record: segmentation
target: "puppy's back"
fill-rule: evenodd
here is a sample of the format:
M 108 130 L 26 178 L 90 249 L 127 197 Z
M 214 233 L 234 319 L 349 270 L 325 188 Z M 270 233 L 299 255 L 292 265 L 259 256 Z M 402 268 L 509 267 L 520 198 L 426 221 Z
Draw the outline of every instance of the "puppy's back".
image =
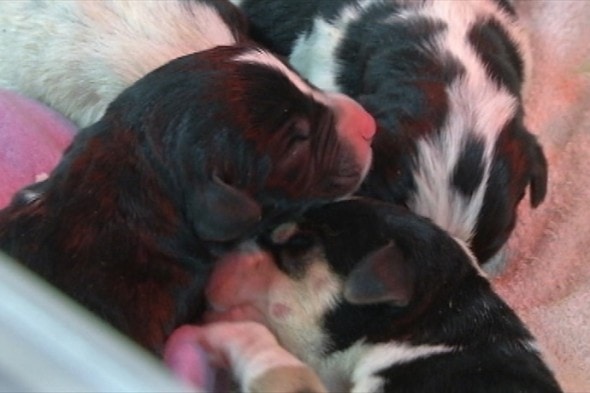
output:
M 44 1 L 0 1 L 0 87 L 11 89 L 42 101 L 68 116 L 80 126 L 90 125 L 100 117 L 108 104 L 126 87 L 157 67 L 179 56 L 204 50 L 219 45 L 231 45 L 237 41 L 240 28 L 238 11 L 223 2 L 195 1 Z M 235 23 L 233 29 L 228 23 Z

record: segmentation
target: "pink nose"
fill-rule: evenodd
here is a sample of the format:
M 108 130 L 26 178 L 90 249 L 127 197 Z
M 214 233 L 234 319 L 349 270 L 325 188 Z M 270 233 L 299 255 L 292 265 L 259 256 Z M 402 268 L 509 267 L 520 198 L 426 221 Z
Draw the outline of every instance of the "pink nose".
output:
M 374 119 L 359 103 L 344 94 L 333 93 L 329 95 L 332 107 L 336 114 L 338 119 L 337 126 L 339 133 L 343 134 L 349 137 L 357 135 L 361 136 L 365 141 L 371 141 L 376 131 L 376 124 Z

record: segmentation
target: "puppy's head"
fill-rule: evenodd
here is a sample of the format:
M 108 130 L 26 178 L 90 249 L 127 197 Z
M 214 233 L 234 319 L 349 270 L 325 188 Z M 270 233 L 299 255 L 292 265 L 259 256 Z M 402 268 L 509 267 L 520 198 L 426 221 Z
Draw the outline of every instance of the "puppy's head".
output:
M 536 208 L 541 204 L 547 194 L 548 170 L 546 159 L 542 149 L 535 136 L 527 131 L 523 125 L 521 118 L 517 117 L 504 127 L 495 145 L 495 153 L 490 165 L 486 191 L 483 197 L 483 202 L 471 242 L 471 247 L 480 262 L 485 264 L 501 254 L 502 249 L 508 240 L 516 225 L 517 219 L 518 206 L 528 192 L 528 200 L 531 207 Z
M 229 255 L 220 263 L 214 272 L 207 290 L 208 298 L 221 317 L 244 317 L 262 320 L 272 327 L 287 348 L 310 353 L 343 349 L 363 338 L 371 342 L 412 334 L 414 321 L 431 312 L 430 305 L 436 302 L 448 302 L 449 295 L 469 275 L 474 276 L 478 274 L 474 260 L 465 247 L 430 222 L 398 207 L 368 200 L 347 200 L 309 210 L 298 224 L 285 224 L 274 230 L 266 241 L 267 252 L 254 251 Z
M 357 103 L 342 95 L 323 93 L 308 84 L 276 57 L 258 48 L 245 45 L 217 48 L 176 59 L 147 75 L 126 91 L 110 106 L 103 120 L 121 128 L 129 128 L 141 133 L 146 157 L 154 162 L 178 193 L 187 218 L 192 222 L 199 236 L 206 240 L 223 241 L 239 238 L 255 228 L 262 217 L 279 215 L 294 208 L 345 196 L 356 190 L 366 173 L 371 159 L 370 143 L 375 128 L 373 119 Z

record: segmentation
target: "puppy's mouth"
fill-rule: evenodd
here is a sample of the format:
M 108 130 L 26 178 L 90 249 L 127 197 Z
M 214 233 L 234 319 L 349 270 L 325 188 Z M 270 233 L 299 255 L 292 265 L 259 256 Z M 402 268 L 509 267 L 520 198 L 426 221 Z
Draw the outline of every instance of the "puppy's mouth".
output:
M 336 122 L 336 127 L 339 139 L 341 140 L 348 154 L 350 161 L 355 163 L 358 186 L 367 174 L 369 170 L 372 160 L 372 150 L 371 145 L 377 130 L 376 120 L 357 102 L 344 95 L 338 94 L 332 94 L 333 107 L 337 117 Z M 346 163 L 341 164 L 346 168 Z
M 329 197 L 337 196 L 346 197 L 357 191 L 369 172 L 372 160 L 372 151 L 368 143 L 364 148 L 350 148 L 347 144 L 342 147 L 349 151 L 339 161 L 334 169 L 334 174 L 324 176 L 318 188 L 322 196 Z
M 322 179 L 319 187 L 323 196 L 346 196 L 356 191 L 368 173 L 372 162 L 373 151 L 371 147 L 377 128 L 375 119 L 359 104 L 347 96 L 337 93 L 328 93 L 325 98 L 328 106 L 332 111 L 330 116 L 325 116 L 318 126 L 318 137 L 314 144 L 314 152 L 316 160 Z

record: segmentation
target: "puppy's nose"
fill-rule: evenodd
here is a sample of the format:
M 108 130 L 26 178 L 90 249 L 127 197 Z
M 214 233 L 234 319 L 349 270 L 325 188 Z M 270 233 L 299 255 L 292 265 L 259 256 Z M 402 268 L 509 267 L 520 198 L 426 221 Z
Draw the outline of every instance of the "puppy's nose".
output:
M 337 127 L 339 132 L 349 136 L 358 135 L 367 141 L 371 141 L 376 131 L 376 123 L 374 118 L 357 102 L 344 94 L 334 93 L 330 93 L 329 97 L 331 105 L 337 117 Z

